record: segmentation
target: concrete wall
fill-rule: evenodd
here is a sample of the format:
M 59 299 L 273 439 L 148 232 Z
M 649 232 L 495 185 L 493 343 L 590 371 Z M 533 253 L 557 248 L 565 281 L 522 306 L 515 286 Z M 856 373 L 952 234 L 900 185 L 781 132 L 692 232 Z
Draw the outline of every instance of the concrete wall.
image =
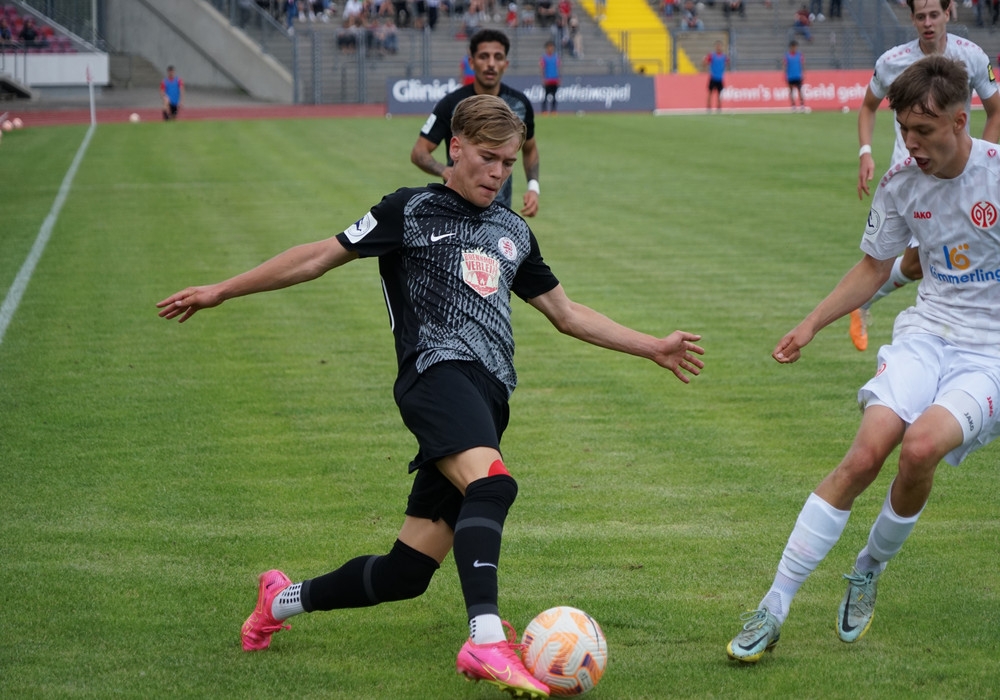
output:
M 240 89 L 259 99 L 282 103 L 293 102 L 293 80 L 291 74 L 271 57 L 265 54 L 242 33 L 233 29 L 227 20 L 206 3 L 192 0 L 106 0 L 107 16 L 106 34 L 109 44 L 121 52 L 138 54 L 165 70 L 167 65 L 175 65 L 178 74 L 189 87 Z
M 89 68 L 90 79 L 96 87 L 109 84 L 109 59 L 107 54 L 99 53 L 55 54 L 25 53 L 5 53 L 0 64 L 0 72 L 11 76 L 19 82 L 32 88 L 56 86 L 65 86 L 86 87 Z

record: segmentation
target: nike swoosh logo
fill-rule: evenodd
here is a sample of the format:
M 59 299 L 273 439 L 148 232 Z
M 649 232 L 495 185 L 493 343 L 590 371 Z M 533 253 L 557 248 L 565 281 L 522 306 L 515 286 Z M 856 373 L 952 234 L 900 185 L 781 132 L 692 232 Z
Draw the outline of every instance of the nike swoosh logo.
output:
M 759 643 L 763 638 L 768 635 L 764 634 L 759 637 L 748 644 L 738 644 L 737 646 L 741 649 L 747 651 L 751 649 Z
M 849 633 L 855 630 L 856 626 L 849 625 L 848 621 L 850 605 L 845 606 L 842 622 L 841 625 L 842 630 Z
M 495 668 L 488 664 L 482 663 L 483 668 L 493 676 L 494 678 L 503 682 L 509 682 L 514 674 L 508 665 L 502 672 L 498 672 Z
M 473 564 L 474 568 L 491 567 L 497 570 L 497 565 L 492 563 L 484 562 L 480 562 L 479 560 L 475 560 Z
M 430 237 L 431 242 L 436 242 L 445 238 L 456 235 L 455 233 L 448 233 L 444 234 L 437 235 L 435 234 L 431 234 Z

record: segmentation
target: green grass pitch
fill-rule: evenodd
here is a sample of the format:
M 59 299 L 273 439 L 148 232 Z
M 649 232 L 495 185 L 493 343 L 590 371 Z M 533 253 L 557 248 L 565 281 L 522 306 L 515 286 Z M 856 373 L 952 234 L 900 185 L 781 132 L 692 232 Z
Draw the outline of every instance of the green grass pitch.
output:
M 466 634 L 463 601 L 450 557 L 423 598 L 378 608 L 298 616 L 265 653 L 243 654 L 237 632 L 256 600 L 255 575 L 276 566 L 297 580 L 324 573 L 352 556 L 387 551 L 401 522 L 414 444 L 391 402 L 394 354 L 374 261 L 358 261 L 308 285 L 229 302 L 180 325 L 157 318 L 154 303 L 184 286 L 215 281 L 247 269 L 293 244 L 334 235 L 359 218 L 386 192 L 427 181 L 407 160 L 423 118 L 119 124 L 98 126 L 47 245 L 0 347 L 0 698 L 500 698 L 493 687 L 469 684 L 454 673 L 454 658 Z M 602 623 L 611 659 L 593 698 L 989 698 L 1000 679 L 997 552 L 1000 541 L 998 446 L 978 451 L 957 470 L 942 464 L 930 503 L 907 546 L 883 577 L 876 620 L 864 641 L 844 646 L 833 631 L 842 582 L 894 475 L 894 460 L 857 504 L 843 538 L 798 595 L 776 651 L 752 668 L 728 663 L 724 647 L 769 586 L 780 553 L 806 495 L 845 453 L 859 420 L 855 392 L 873 371 L 876 347 L 890 339 L 893 316 L 915 298 L 907 287 L 876 305 L 869 352 L 854 351 L 843 319 L 820 334 L 796 365 L 780 366 L 769 357 L 775 342 L 824 296 L 855 261 L 868 207 L 856 198 L 856 114 L 702 116 L 590 115 L 539 119 L 542 209 L 531 223 L 544 254 L 572 298 L 644 331 L 664 335 L 678 328 L 704 334 L 706 370 L 687 387 L 647 361 L 613 354 L 560 336 L 541 315 L 514 299 L 519 383 L 503 448 L 521 491 L 508 520 L 501 571 L 501 612 L 520 629 L 538 612 L 557 603 L 581 607 Z M 87 127 L 30 127 L 5 135 L 0 151 L 0 295 L 6 294 L 46 218 Z M 887 166 L 892 122 L 885 111 L 878 118 L 876 165 Z M 521 164 L 515 166 L 515 203 L 525 190 Z

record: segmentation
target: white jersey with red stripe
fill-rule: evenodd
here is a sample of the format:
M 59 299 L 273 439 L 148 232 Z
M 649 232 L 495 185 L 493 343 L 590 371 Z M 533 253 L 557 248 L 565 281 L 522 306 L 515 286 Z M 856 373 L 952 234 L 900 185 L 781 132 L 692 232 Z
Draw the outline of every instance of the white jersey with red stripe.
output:
M 970 88 L 978 95 L 981 100 L 987 99 L 999 91 L 989 58 L 980 46 L 970 40 L 948 33 L 944 56 L 961 62 L 968 72 Z M 889 49 L 877 60 L 869 88 L 873 94 L 881 100 L 886 96 L 889 86 L 907 67 L 927 56 L 920 50 L 919 39 Z M 894 122 L 896 138 L 892 161 L 896 162 L 909 156 L 901 136 L 898 122 Z M 970 98 L 966 105 L 967 113 L 971 108 L 971 91 Z

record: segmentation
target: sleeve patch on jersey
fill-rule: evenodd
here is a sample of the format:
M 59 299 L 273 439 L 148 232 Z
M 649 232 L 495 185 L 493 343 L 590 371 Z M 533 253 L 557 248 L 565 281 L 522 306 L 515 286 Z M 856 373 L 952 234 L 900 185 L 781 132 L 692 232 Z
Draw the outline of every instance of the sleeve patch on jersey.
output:
M 993 83 L 996 80 L 992 65 L 988 63 L 988 74 L 989 82 Z
M 377 226 L 377 221 L 369 210 L 367 214 L 343 232 L 352 243 L 357 243 L 362 239 Z
M 425 135 L 429 133 L 436 121 L 436 115 L 432 113 L 425 122 L 421 129 L 421 134 Z
M 874 206 L 870 210 L 864 233 L 867 236 L 876 235 L 881 228 L 885 220 L 885 212 Z

